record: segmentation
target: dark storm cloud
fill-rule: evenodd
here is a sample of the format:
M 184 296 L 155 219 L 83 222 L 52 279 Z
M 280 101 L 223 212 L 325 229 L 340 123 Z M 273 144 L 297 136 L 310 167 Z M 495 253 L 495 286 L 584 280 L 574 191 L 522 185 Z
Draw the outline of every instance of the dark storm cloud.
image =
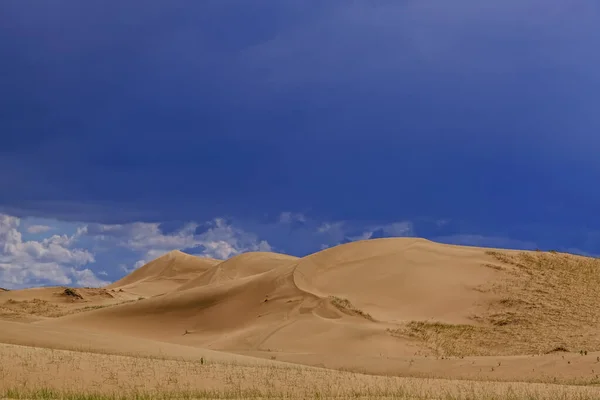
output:
M 597 104 L 600 100 L 599 7 L 596 1 L 512 1 L 496 2 L 460 1 L 366 1 L 362 2 L 258 1 L 144 2 L 50 2 L 7 1 L 0 4 L 0 124 L 1 210 L 12 213 L 101 222 L 206 220 L 225 215 L 261 218 L 288 210 L 308 209 L 315 218 L 335 220 L 399 221 L 421 216 L 469 221 L 492 231 L 516 224 L 600 225 L 595 215 L 600 193 L 595 184 L 600 176 Z

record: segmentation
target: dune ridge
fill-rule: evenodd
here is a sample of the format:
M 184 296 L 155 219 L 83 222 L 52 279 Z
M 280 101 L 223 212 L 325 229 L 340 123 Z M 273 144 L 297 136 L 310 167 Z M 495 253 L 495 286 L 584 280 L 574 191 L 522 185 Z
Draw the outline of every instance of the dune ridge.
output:
M 229 280 L 233 280 L 259 274 L 284 265 L 295 263 L 299 259 L 296 257 L 275 253 L 263 252 L 253 252 L 249 253 L 244 253 L 233 257 L 225 261 L 216 263 L 202 274 L 177 288 L 178 291 L 184 290 L 196 287 L 204 286 Z

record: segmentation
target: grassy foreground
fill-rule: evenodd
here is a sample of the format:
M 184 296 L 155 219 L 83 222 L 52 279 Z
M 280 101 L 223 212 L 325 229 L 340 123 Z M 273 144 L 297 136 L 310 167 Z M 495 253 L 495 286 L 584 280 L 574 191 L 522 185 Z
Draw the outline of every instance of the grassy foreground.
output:
M 100 393 L 45 389 L 29 390 L 9 389 L 0 394 L 2 399 L 54 400 L 152 400 L 182 399 L 180 400 L 205 399 L 310 399 L 392 399 L 417 400 L 527 400 L 548 399 L 565 400 L 569 399 L 580 400 L 586 400 L 599 399 L 598 395 L 557 390 L 541 393 L 513 390 L 509 390 L 505 393 L 489 392 L 473 390 L 456 393 L 428 393 L 414 394 L 409 391 L 401 391 L 393 392 L 385 390 L 381 392 L 365 391 L 367 392 L 356 391 L 351 393 L 330 395 L 317 389 L 313 392 L 302 394 L 286 392 L 271 392 L 260 390 L 211 390 L 160 392 Z
M 374 376 L 283 364 L 265 364 L 247 365 L 221 362 L 142 358 L 129 356 L 100 354 L 9 345 L 0 345 L 0 399 L 59 399 L 82 400 L 153 399 L 362 399 L 378 398 L 397 399 L 443 399 L 447 400 L 488 399 L 526 400 L 545 399 L 576 399 L 583 400 L 600 399 L 600 388 L 544 384 L 446 380 Z

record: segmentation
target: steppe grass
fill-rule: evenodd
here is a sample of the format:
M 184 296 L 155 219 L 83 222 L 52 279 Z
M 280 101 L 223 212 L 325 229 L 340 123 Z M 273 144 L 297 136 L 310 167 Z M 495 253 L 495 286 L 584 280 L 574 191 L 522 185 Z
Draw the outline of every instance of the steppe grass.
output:
M 475 289 L 481 292 L 492 294 L 498 300 L 490 301 L 481 313 L 472 315 L 473 324 L 456 325 L 425 321 L 411 321 L 398 328 L 388 330 L 394 336 L 411 337 L 421 341 L 439 356 L 480 356 L 545 354 L 559 347 L 574 352 L 600 351 L 600 312 L 600 296 L 598 290 L 600 286 L 600 259 L 555 252 L 515 252 L 487 251 L 494 263 L 485 263 L 484 267 L 493 267 L 501 272 L 501 278 Z
M 348 315 L 361 317 L 370 321 L 374 321 L 373 317 L 369 314 L 355 307 L 348 299 L 342 298 L 335 296 L 330 296 L 329 298 L 332 304 L 339 310 L 344 313 Z
M 117 400 L 134 399 L 312 399 L 370 399 L 375 398 L 424 400 L 429 399 L 462 400 L 472 399 L 495 400 L 579 399 L 588 400 L 600 398 L 600 388 L 542 384 L 487 382 L 373 376 L 280 363 L 267 363 L 250 365 L 234 362 L 172 360 L 98 354 L 7 345 L 0 345 L 0 398 L 13 399 Z
M 86 306 L 80 306 L 75 308 L 71 307 L 66 307 L 41 299 L 35 298 L 31 300 L 19 300 L 9 299 L 0 305 L 0 317 L 23 316 L 32 316 L 39 317 L 58 318 L 67 315 L 73 314 L 130 303 L 137 300 L 125 300 L 118 302 Z

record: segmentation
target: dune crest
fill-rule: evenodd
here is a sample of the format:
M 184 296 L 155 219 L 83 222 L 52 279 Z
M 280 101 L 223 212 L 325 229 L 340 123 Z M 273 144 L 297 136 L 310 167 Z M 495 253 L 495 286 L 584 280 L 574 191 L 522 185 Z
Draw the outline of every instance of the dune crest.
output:
M 406 238 L 393 238 L 353 242 L 322 251 L 304 258 L 299 263 L 295 275 L 298 286 L 321 297 L 333 296 L 346 299 L 378 320 L 391 322 L 430 319 L 452 323 L 469 322 L 469 316 L 477 311 L 477 304 L 489 300 L 490 296 L 473 289 L 501 275 L 501 271 L 481 267 L 490 259 L 481 249 L 444 245 L 422 239 Z
M 296 263 L 299 258 L 282 254 L 266 252 L 250 252 L 235 256 L 225 261 L 216 264 L 196 278 L 189 281 L 178 288 L 179 291 L 188 289 L 242 278 L 263 273 L 275 268 Z

